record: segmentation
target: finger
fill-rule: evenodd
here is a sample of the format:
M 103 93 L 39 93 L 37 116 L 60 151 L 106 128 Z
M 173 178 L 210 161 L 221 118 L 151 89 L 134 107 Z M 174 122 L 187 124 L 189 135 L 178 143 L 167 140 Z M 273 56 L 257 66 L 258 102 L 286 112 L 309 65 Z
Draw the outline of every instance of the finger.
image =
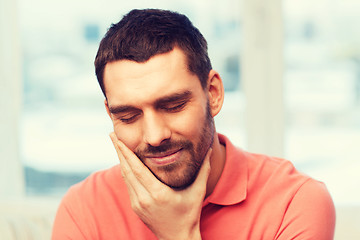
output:
M 113 132 L 111 133 L 109 134 L 111 135 L 109 135 L 111 139 L 113 144 L 118 156 L 120 162 L 121 164 L 122 160 L 124 157 L 119 148 L 117 144 L 118 139 L 115 133 Z
M 128 147 L 115 136 L 116 140 L 112 135 L 112 139 L 114 139 L 115 143 L 115 144 L 119 150 L 119 154 L 121 157 L 121 161 L 125 162 L 124 163 L 124 171 L 129 172 L 129 177 L 133 178 L 134 176 L 142 186 L 149 192 L 151 192 L 158 187 L 162 186 L 163 185 L 153 174 L 141 161 Z M 134 188 L 139 187 L 133 185 Z M 131 174 L 133 176 L 130 176 L 130 172 Z
M 119 162 L 120 160 L 121 173 L 124 178 L 128 170 L 128 166 L 127 166 L 125 158 L 118 146 L 117 142 L 118 140 L 114 132 L 110 133 L 110 135 L 111 139 L 118 156 Z
M 127 186 L 130 197 L 134 197 L 138 196 L 138 194 L 142 193 L 145 191 L 144 187 L 140 184 L 138 180 L 132 171 L 131 167 L 129 165 L 127 160 L 124 156 L 119 147 L 118 144 L 119 141 L 114 132 L 110 133 L 110 137 L 113 143 L 117 153 L 120 163 L 121 173 L 125 182 Z

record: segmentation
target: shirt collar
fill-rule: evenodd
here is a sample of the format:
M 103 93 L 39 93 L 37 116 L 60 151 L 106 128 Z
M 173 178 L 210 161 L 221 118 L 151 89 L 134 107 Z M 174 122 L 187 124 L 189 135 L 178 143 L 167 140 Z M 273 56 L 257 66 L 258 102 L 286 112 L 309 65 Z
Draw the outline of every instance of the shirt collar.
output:
M 225 145 L 226 151 L 226 156 L 225 165 L 223 171 L 219 180 L 214 189 L 212 194 L 206 199 L 205 204 L 207 202 L 219 205 L 231 205 L 239 203 L 246 199 L 247 192 L 248 170 L 247 160 L 243 152 L 232 144 L 228 138 L 223 135 L 218 134 L 219 140 L 221 144 Z

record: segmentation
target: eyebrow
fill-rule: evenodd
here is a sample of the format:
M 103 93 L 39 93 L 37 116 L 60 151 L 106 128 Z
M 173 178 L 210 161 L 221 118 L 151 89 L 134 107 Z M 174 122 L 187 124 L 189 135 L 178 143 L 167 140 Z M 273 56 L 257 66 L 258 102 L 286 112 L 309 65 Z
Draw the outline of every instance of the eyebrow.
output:
M 180 93 L 176 93 L 168 96 L 163 97 L 155 101 L 155 107 L 157 107 L 157 108 L 169 103 L 177 102 L 182 101 L 187 101 L 191 99 L 192 97 L 192 92 L 188 90 L 185 91 Z
M 128 105 L 122 105 L 120 106 L 109 106 L 109 111 L 113 114 L 117 114 L 125 112 L 135 111 L 138 110 L 138 109 L 132 106 Z
M 181 101 L 187 101 L 191 99 L 192 97 L 192 92 L 188 90 L 185 91 L 180 93 L 178 93 L 172 94 L 168 96 L 166 96 L 156 100 L 153 105 L 157 108 L 159 108 L 164 105 L 169 103 Z M 129 105 L 121 105 L 117 106 L 109 106 L 109 110 L 112 114 L 116 114 L 133 111 L 139 111 L 139 109 L 133 106 Z

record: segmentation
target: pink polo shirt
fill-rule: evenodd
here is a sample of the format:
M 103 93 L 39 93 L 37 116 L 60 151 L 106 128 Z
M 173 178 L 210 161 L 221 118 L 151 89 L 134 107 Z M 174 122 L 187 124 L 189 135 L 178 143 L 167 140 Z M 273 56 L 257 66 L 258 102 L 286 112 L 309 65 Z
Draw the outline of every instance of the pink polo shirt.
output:
M 289 161 L 277 158 L 245 152 L 233 146 L 231 142 L 224 136 L 219 134 L 220 142 L 226 146 L 226 161 L 224 170 L 213 192 L 203 203 L 200 228 L 203 239 L 258 240 L 280 239 L 284 240 L 295 239 L 303 239 L 326 240 L 333 239 L 335 220 L 335 212 L 332 200 L 324 184 L 298 172 Z M 82 182 L 70 188 L 60 204 L 54 224 L 52 240 L 59 240 L 70 239 L 77 240 L 102 239 L 109 240 L 127 239 L 131 240 L 156 239 L 153 233 L 148 229 L 131 209 L 126 187 L 121 175 L 119 166 L 115 166 L 109 169 L 95 173 Z

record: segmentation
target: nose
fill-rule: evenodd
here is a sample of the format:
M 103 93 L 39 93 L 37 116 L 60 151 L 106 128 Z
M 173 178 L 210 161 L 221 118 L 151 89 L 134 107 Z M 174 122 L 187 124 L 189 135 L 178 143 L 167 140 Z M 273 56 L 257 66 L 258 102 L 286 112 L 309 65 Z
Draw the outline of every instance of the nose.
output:
M 166 140 L 170 139 L 171 135 L 171 131 L 168 126 L 168 124 L 161 114 L 154 112 L 149 112 L 144 114 L 143 123 L 143 138 L 144 142 L 152 146 L 158 146 L 162 144 Z

